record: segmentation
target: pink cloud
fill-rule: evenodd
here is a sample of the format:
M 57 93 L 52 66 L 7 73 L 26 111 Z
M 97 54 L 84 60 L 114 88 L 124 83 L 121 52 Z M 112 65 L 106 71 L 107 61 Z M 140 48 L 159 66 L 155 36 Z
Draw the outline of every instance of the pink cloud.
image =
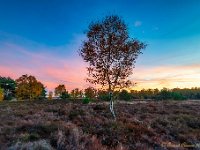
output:
M 86 75 L 87 75 L 85 67 L 87 66 L 85 64 L 77 54 L 77 57 L 66 57 L 66 59 L 60 57 L 52 53 L 48 53 L 47 54 L 48 50 L 46 50 L 46 53 L 31 52 L 31 51 L 23 47 L 10 43 L 4 43 L 4 47 L 1 50 L 3 51 L 2 55 L 2 59 L 0 61 L 1 64 L 0 69 L 0 75 L 3 76 L 9 76 L 15 79 L 19 77 L 24 74 L 28 74 L 36 76 L 36 78 L 40 81 L 44 83 L 48 90 L 52 90 L 59 84 L 65 84 L 68 90 L 72 90 L 74 88 L 84 88 L 89 85 L 85 81 Z
M 49 47 L 37 45 L 37 48 L 35 52 L 27 47 L 20 46 L 16 44 L 9 42 L 0 43 L 1 45 L 0 49 L 1 53 L 0 66 L 0 76 L 9 76 L 15 79 L 19 77 L 24 74 L 28 74 L 33 75 L 47 87 L 47 89 L 52 91 L 58 84 L 65 84 L 67 89 L 69 91 L 75 88 L 83 89 L 91 85 L 85 81 L 87 74 L 86 68 L 87 64 L 79 57 L 77 52 L 77 48 L 80 43 L 75 41 L 67 46 L 56 48 Z M 135 73 L 129 78 L 139 84 L 134 88 L 138 89 L 147 88 L 159 88 L 166 87 L 170 88 L 177 87 L 187 87 L 200 86 L 200 64 L 192 64 L 194 65 L 176 66 L 162 66 L 152 67 L 136 66 L 133 73 Z M 60 49 L 65 50 L 69 50 L 75 52 L 68 57 L 67 51 L 64 56 L 56 54 L 59 53 Z M 78 37 L 79 42 L 82 37 Z M 53 52 L 49 52 L 53 50 Z

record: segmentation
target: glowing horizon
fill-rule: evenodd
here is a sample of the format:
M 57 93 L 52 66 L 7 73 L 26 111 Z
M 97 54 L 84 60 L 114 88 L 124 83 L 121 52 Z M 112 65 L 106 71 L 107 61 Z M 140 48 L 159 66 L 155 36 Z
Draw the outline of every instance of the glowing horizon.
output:
M 161 1 L 155 0 L 154 2 L 145 0 L 141 1 L 132 1 L 128 0 L 122 1 L 118 0 L 114 3 L 113 1 L 89 1 L 91 0 L 70 2 L 60 0 L 56 2 L 52 1 L 50 2 L 44 1 L 40 3 L 32 0 L 28 1 L 23 0 L 19 2 L 12 0 L 9 2 L 0 2 L 0 76 L 6 76 L 16 79 L 25 74 L 33 75 L 47 87 L 48 91 L 53 90 L 58 84 L 65 84 L 68 91 L 77 88 L 83 89 L 91 85 L 84 80 L 87 78 L 86 66 L 88 65 L 81 59 L 77 52 L 85 38 L 84 31 L 87 30 L 88 24 L 92 21 L 103 17 L 108 14 L 117 14 L 122 17 L 128 25 L 129 29 L 130 37 L 136 38 L 147 43 L 147 47 L 139 57 L 136 63 L 131 80 L 138 84 L 134 87 L 130 87 L 130 89 L 160 89 L 164 87 L 169 88 L 183 88 L 200 87 L 200 17 L 200 1 L 196 0 L 192 1 L 187 0 L 183 2 L 179 0 L 169 1 Z

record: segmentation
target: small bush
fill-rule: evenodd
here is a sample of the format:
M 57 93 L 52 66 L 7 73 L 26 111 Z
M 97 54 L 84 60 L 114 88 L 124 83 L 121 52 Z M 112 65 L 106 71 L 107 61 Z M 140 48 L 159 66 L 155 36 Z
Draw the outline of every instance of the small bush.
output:
M 157 96 L 157 98 L 155 99 L 162 100 L 168 100 L 172 98 L 171 93 L 168 89 L 164 88 L 163 88 Z
M 69 96 L 68 92 L 63 92 L 60 97 L 61 99 L 65 99 L 70 98 L 70 94 Z
M 175 92 L 173 92 L 171 93 L 172 99 L 177 100 L 185 100 L 186 99 L 182 94 Z
M 84 104 L 88 104 L 90 101 L 90 99 L 86 97 L 82 100 L 83 105 Z

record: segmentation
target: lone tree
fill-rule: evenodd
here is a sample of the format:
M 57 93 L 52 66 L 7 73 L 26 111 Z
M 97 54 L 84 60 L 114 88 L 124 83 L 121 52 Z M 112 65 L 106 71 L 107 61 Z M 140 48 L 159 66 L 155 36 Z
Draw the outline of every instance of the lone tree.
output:
M 141 52 L 141 50 L 145 48 L 146 44 L 143 43 L 136 39 L 130 38 L 128 34 L 128 30 L 127 26 L 123 20 L 119 16 L 111 15 L 113 16 L 108 16 L 103 19 L 96 22 L 92 22 L 89 26 L 89 30 L 87 32 L 87 40 L 84 41 L 82 47 L 79 52 L 84 61 L 89 63 L 89 67 L 87 67 L 89 74 L 89 78 L 86 80 L 93 84 L 99 84 L 103 86 L 101 87 L 106 87 L 110 94 L 110 108 L 112 115 L 116 119 L 113 107 L 113 103 L 112 94 L 114 90 L 123 88 L 128 87 L 133 84 L 128 78 L 132 73 L 136 59 Z

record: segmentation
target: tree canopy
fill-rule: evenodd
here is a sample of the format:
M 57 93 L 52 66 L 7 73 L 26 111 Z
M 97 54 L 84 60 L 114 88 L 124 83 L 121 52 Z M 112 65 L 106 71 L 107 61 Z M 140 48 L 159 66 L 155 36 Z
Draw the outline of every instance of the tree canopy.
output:
M 37 81 L 37 79 L 33 76 L 25 75 L 23 75 L 17 79 L 16 82 L 17 86 L 16 91 L 16 97 L 19 99 L 28 99 L 32 100 L 40 97 L 43 95 L 44 86 L 41 82 Z
M 61 96 L 63 92 L 64 94 L 66 91 L 65 85 L 61 84 L 63 85 L 58 85 L 55 89 L 55 95 L 57 96 Z
M 0 75 L 0 86 L 4 91 L 4 98 L 5 100 L 9 100 L 13 98 L 11 97 L 14 97 L 15 93 L 16 84 L 14 80 L 9 77 L 1 77 Z
M 89 87 L 85 89 L 84 92 L 86 97 L 92 99 L 94 99 L 96 97 L 96 93 L 97 93 L 96 89 L 93 88 L 93 87 Z
M 79 90 L 79 88 L 76 88 L 72 90 L 71 93 L 71 97 L 74 98 L 80 98 L 84 95 L 83 94 L 82 90 Z
M 66 90 L 65 85 L 58 85 L 55 89 L 55 95 L 60 97 L 61 99 L 65 99 L 70 97 L 70 96 Z
M 115 90 L 116 88 L 120 88 L 129 87 L 133 82 L 127 79 L 132 73 L 137 56 L 143 52 L 140 51 L 147 46 L 143 43 L 138 40 L 129 37 L 127 25 L 124 22 L 120 17 L 114 15 L 112 16 L 108 16 L 101 20 L 96 22 L 92 22 L 89 26 L 89 30 L 87 32 L 87 40 L 84 41 L 82 47 L 79 52 L 82 57 L 84 61 L 89 63 L 89 67 L 87 69 L 90 77 L 86 80 L 90 82 L 90 83 L 103 85 L 101 86 L 106 87 L 111 91 Z

